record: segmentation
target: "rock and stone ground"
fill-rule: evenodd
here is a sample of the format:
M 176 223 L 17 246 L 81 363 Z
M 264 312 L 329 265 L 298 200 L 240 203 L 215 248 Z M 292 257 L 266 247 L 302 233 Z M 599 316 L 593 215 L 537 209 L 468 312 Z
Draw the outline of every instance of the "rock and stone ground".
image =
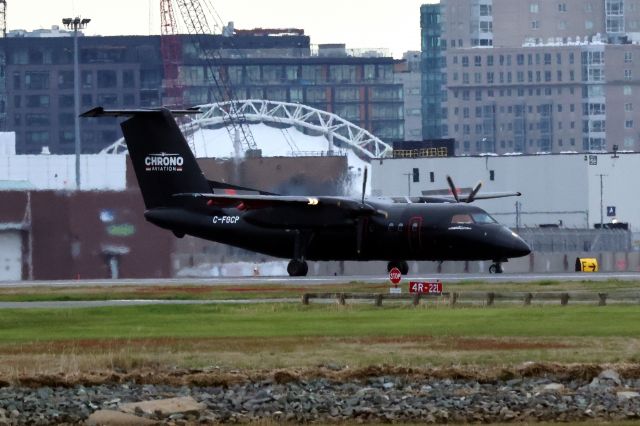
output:
M 633 365 L 603 367 L 592 365 L 557 366 L 529 364 L 517 368 L 488 371 L 466 369 L 438 369 L 428 370 L 379 367 L 357 370 L 330 365 L 313 370 L 282 370 L 247 374 L 236 371 L 197 370 L 165 372 L 115 372 L 111 374 L 77 377 L 48 376 L 18 378 L 0 388 L 0 425 L 45 424 L 191 424 L 232 423 L 262 420 L 277 422 L 335 422 L 340 421 L 437 423 L 611 420 L 640 419 L 640 367 Z

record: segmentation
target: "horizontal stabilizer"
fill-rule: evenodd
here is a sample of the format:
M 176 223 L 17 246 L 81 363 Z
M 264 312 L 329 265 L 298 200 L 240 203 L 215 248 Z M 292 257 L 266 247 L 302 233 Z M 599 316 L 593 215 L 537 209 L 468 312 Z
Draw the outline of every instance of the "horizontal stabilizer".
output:
M 189 115 L 202 113 L 198 108 L 193 108 L 181 110 L 171 110 L 164 108 L 136 109 L 112 109 L 106 110 L 102 107 L 97 107 L 81 114 L 80 117 L 127 117 L 146 114 L 155 114 L 159 112 L 166 111 L 170 112 L 173 115 Z

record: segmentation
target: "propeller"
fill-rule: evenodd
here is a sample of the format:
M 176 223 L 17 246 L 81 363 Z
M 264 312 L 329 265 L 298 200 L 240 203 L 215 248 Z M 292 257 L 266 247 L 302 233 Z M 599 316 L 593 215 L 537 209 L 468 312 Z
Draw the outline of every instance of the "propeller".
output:
M 482 186 L 482 182 L 480 180 L 473 189 L 469 196 L 467 198 L 466 202 L 469 203 L 473 202 L 474 201 L 476 196 L 480 190 Z
M 368 169 L 366 166 L 364 169 L 364 174 L 362 188 L 362 196 L 361 201 L 363 205 L 364 203 L 366 187 L 368 176 Z
M 448 184 L 456 203 L 460 202 L 458 191 L 454 183 L 452 178 L 447 174 L 446 179 Z M 480 180 L 475 186 L 465 200 L 466 203 L 470 203 L 474 201 L 476 197 L 482 186 L 482 182 Z
M 356 238 L 357 252 L 359 254 L 361 253 L 365 227 L 366 225 L 366 219 L 360 216 L 357 220 L 357 228 L 356 232 L 357 232 Z M 368 176 L 368 167 L 364 167 L 364 172 L 362 188 L 362 193 L 361 202 L 364 207 L 365 201 L 365 195 L 366 187 Z
M 446 179 L 456 203 L 458 203 L 460 202 L 458 194 L 458 191 L 452 179 L 448 174 L 446 177 Z

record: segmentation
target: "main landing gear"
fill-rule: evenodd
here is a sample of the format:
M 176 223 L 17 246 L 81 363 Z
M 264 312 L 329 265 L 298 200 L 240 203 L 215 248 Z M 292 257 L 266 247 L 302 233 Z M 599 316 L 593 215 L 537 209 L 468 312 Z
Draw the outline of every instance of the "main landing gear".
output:
M 290 261 L 287 267 L 287 271 L 290 276 L 295 277 L 302 277 L 307 275 L 308 271 L 308 265 L 306 261 L 302 260 L 294 260 L 296 259 Z
M 394 268 L 398 268 L 400 271 L 402 275 L 406 275 L 409 271 L 409 267 L 407 262 L 405 261 L 389 261 L 387 267 L 387 272 L 389 272 Z
M 313 233 L 296 230 L 295 232 L 294 253 L 293 260 L 290 261 L 287 267 L 288 275 L 294 277 L 302 277 L 307 275 L 308 271 L 308 265 L 305 260 L 307 249 L 313 237 Z
M 500 274 L 504 272 L 501 262 L 494 262 L 489 268 L 489 273 L 492 274 Z

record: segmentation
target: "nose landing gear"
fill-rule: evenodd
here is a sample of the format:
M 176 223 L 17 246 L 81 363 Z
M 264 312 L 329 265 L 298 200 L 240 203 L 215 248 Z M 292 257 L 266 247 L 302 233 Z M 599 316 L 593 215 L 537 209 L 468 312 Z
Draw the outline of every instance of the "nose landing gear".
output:
M 299 277 L 306 276 L 308 272 L 308 265 L 306 261 L 302 260 L 297 260 L 295 259 L 290 261 L 287 267 L 287 271 L 289 275 L 295 277 Z
M 489 273 L 492 274 L 500 274 L 504 272 L 501 262 L 494 262 L 489 268 Z

